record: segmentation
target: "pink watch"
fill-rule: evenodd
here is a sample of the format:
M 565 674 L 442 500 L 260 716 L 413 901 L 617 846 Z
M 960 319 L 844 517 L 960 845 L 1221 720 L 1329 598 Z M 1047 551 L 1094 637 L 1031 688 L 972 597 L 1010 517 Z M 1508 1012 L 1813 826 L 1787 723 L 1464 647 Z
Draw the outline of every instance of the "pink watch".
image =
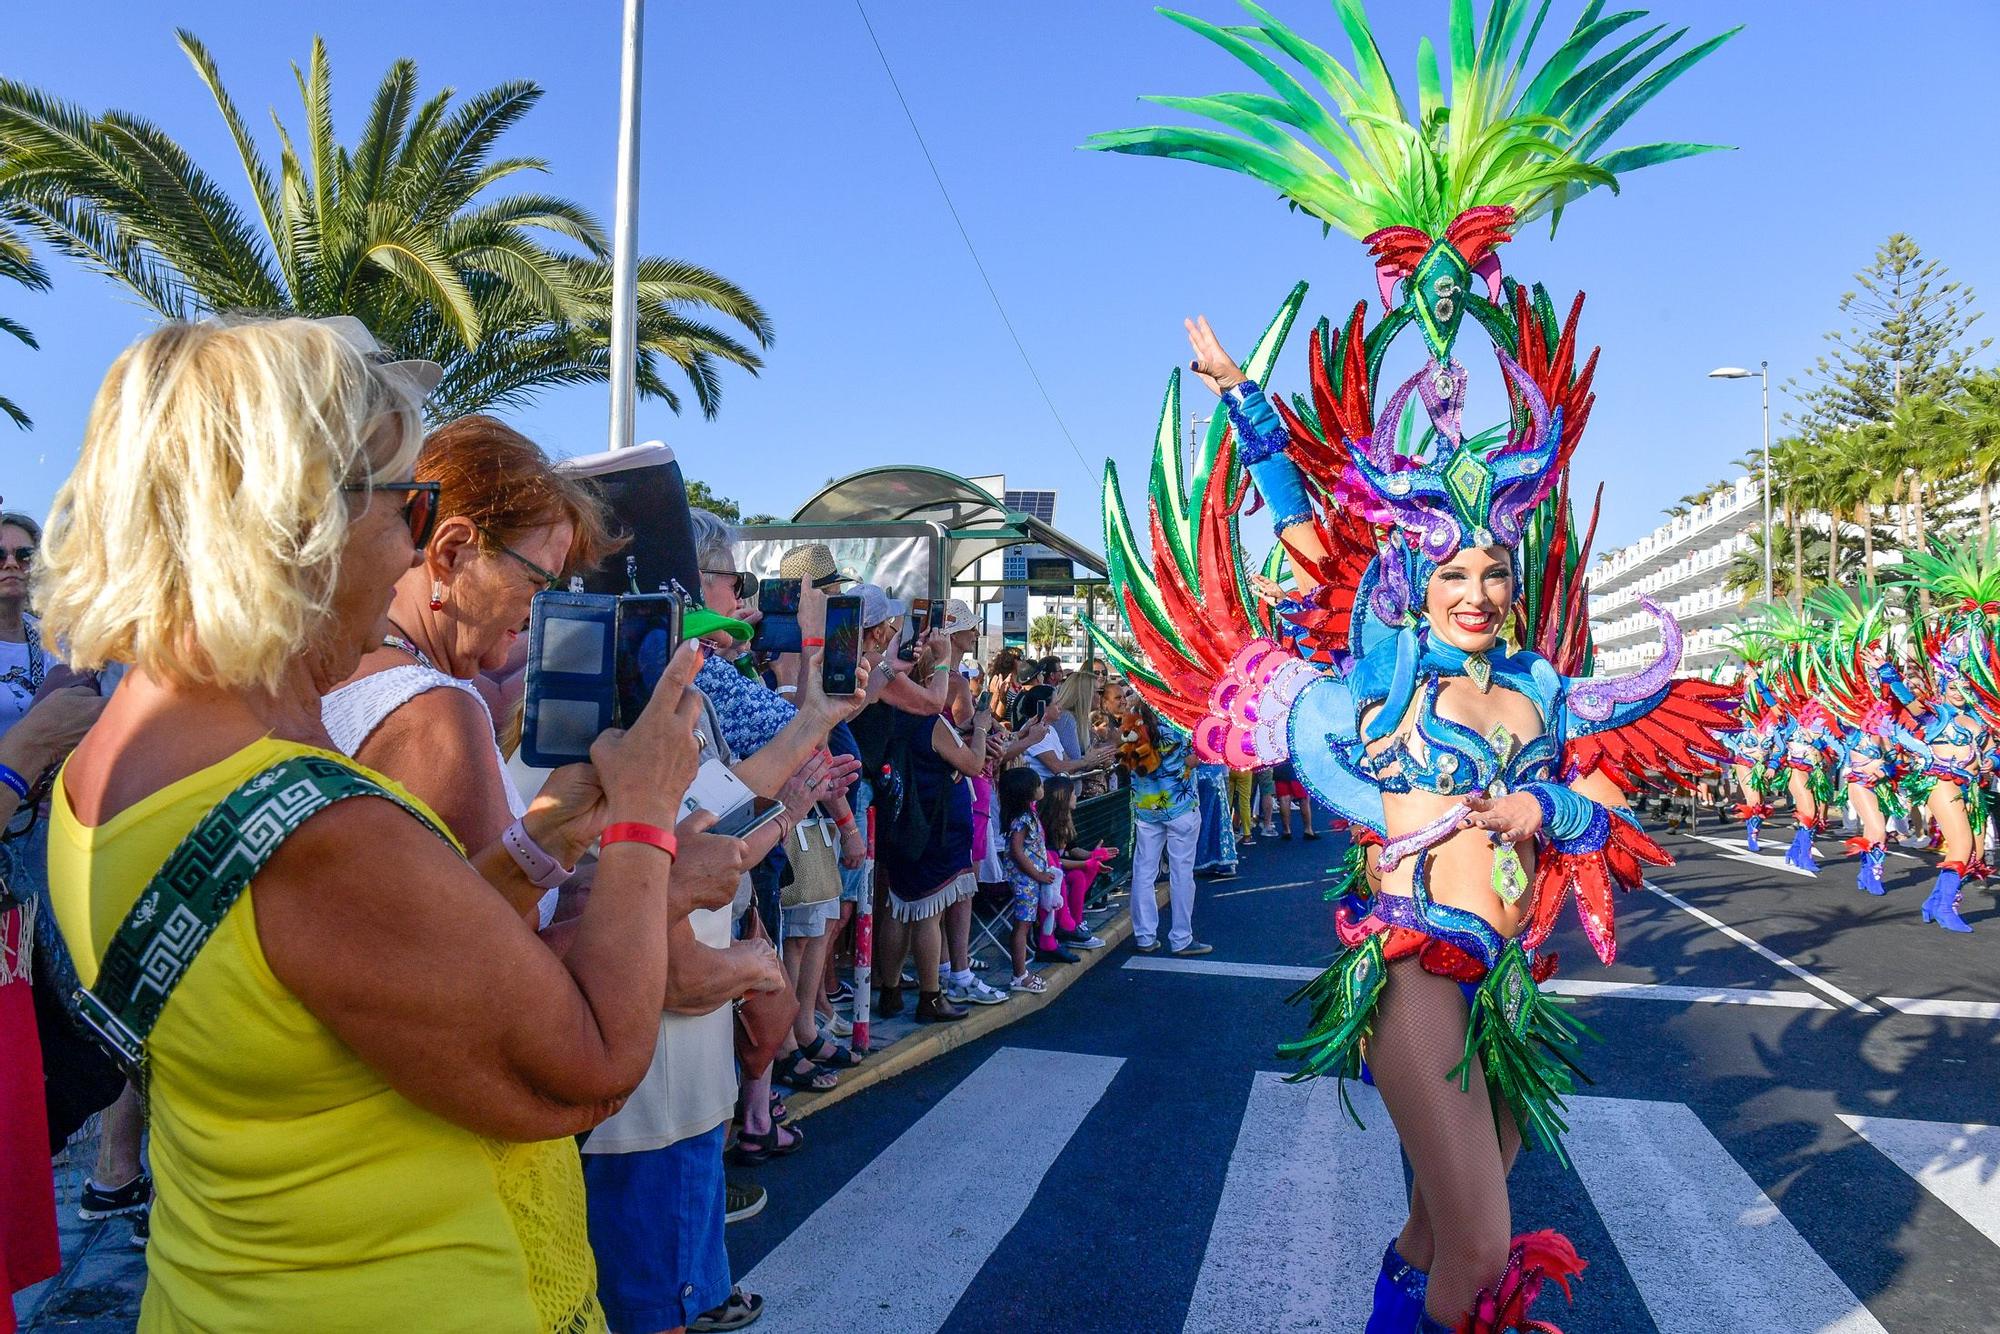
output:
M 502 841 L 507 851 L 528 880 L 539 888 L 548 889 L 557 888 L 574 874 L 574 868 L 565 868 L 540 846 L 527 831 L 523 820 L 517 819 L 503 832 Z

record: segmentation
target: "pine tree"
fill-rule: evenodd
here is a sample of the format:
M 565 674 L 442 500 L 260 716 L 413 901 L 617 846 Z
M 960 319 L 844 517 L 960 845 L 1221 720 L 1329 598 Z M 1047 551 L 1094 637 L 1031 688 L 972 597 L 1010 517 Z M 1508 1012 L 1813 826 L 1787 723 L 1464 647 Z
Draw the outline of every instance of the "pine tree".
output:
M 1801 409 L 1787 420 L 1803 428 L 1837 429 L 1857 423 L 1888 422 L 1897 407 L 1917 396 L 1944 399 L 1954 391 L 1972 359 L 1992 341 L 1968 342 L 1970 331 L 1980 317 L 1973 289 L 1950 278 L 1942 261 L 1925 258 L 1913 237 L 1895 232 L 1878 249 L 1870 266 L 1854 276 L 1858 289 L 1842 294 L 1838 308 L 1856 321 L 1849 329 L 1825 335 L 1835 350 L 1787 385 Z

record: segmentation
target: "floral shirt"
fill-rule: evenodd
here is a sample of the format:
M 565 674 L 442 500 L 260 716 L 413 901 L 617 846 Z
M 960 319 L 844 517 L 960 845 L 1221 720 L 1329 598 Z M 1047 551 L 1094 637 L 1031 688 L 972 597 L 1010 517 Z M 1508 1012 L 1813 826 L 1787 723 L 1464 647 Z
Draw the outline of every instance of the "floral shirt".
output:
M 1043 830 L 1038 816 L 1031 811 L 1017 816 L 1007 830 L 1007 841 L 1003 855 L 1010 884 L 1020 890 L 1040 890 L 1042 883 L 1022 868 L 1011 854 L 1014 834 L 1023 833 L 1022 853 L 1027 862 L 1046 871 L 1051 869 Z
M 727 747 L 739 760 L 751 756 L 767 744 L 795 717 L 796 707 L 760 681 L 746 676 L 732 663 L 718 655 L 709 657 L 695 677 L 694 684 L 709 699 L 720 722 Z
M 1134 774 L 1131 780 L 1133 814 L 1137 820 L 1152 823 L 1168 823 L 1194 810 L 1197 803 L 1195 772 L 1188 737 L 1170 726 L 1164 724 L 1158 729 L 1157 748 L 1161 762 L 1153 773 L 1144 775 Z

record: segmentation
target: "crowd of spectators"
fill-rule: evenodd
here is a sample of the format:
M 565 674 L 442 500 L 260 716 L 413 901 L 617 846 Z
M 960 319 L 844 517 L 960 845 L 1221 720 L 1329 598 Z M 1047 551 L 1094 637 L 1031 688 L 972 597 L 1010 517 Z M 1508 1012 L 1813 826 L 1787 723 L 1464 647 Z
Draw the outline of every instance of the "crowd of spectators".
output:
M 755 651 L 759 583 L 719 517 L 690 513 L 696 599 L 645 713 L 592 746 L 590 761 L 525 778 L 518 760 L 526 628 L 535 596 L 607 561 L 628 540 L 596 490 L 500 420 L 475 415 L 423 432 L 418 413 L 436 368 L 388 360 L 353 322 L 291 319 L 171 324 L 131 347 L 108 373 L 46 539 L 29 516 L 0 512 L 0 942 L 0 1043 L 14 1067 L 0 1093 L 0 1274 L 15 1291 L 56 1270 L 51 1154 L 97 1113 L 101 1147 L 80 1201 L 84 1218 L 127 1215 L 149 1262 L 145 1321 L 162 1328 L 734 1330 L 756 1321 L 763 1301 L 732 1282 L 723 1228 L 765 1206 L 758 1170 L 806 1147 L 784 1096 L 832 1087 L 869 1057 L 854 1047 L 852 944 L 865 903 L 874 934 L 872 1014 L 943 1025 L 1046 988 L 1040 971 L 1106 945 L 1089 920 L 1120 846 L 1078 836 L 1079 813 L 1130 788 L 1135 947 L 1193 956 L 1194 878 L 1235 875 L 1239 848 L 1311 811 L 1286 774 L 1259 792 L 1206 765 L 1121 682 L 1010 648 L 980 664 L 974 609 L 956 598 L 926 631 L 899 592 L 854 578 L 818 543 L 787 551 L 779 576 L 800 579 L 798 652 Z M 122 977 L 124 933 L 158 913 L 199 924 L 167 940 L 174 955 L 139 1066 L 115 1063 L 85 1031 L 72 992 Z M 703 767 L 718 765 L 781 812 L 744 839 L 717 836 L 682 800 Z M 828 596 L 857 597 L 863 627 L 857 689 L 829 696 L 819 669 Z M 247 868 L 225 897 L 221 870 L 169 880 L 202 847 L 236 847 Z M 974 957 L 975 918 L 1007 922 L 1005 960 Z M 1152 886 L 1165 869 L 1172 910 L 1163 941 Z M 755 1032 L 775 1001 L 782 1032 Z

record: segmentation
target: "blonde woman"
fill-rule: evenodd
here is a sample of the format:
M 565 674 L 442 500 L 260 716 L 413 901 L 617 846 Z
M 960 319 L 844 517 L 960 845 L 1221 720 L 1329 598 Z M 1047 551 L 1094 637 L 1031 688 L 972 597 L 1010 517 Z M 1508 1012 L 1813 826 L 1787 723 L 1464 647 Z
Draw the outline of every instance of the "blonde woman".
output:
M 128 349 L 110 369 L 91 412 L 77 467 L 56 498 L 38 577 L 48 631 L 84 669 L 128 661 L 130 672 L 54 788 L 50 847 L 52 901 L 85 987 L 146 1037 L 156 1195 L 142 1330 L 579 1331 L 601 1329 L 573 1135 L 606 1118 L 642 1079 L 652 1057 L 667 974 L 667 933 L 689 910 L 730 901 L 744 854 L 737 841 L 671 828 L 695 764 L 693 656 L 680 658 L 630 733 L 607 733 L 523 818 L 542 848 L 570 857 L 604 834 L 596 888 L 566 959 L 556 958 L 515 911 L 522 871 L 499 840 L 466 856 L 415 798 L 335 752 L 321 722 L 321 698 L 383 640 L 393 591 L 428 539 L 436 494 L 410 477 L 421 436 L 417 405 L 436 368 L 386 361 L 356 322 L 284 320 L 168 324 Z M 261 866 L 233 900 L 213 900 L 227 865 L 192 883 L 154 876 L 197 827 L 232 839 L 211 844 Z M 184 965 L 154 1020 L 130 1008 L 125 949 L 157 920 L 160 959 Z M 206 911 L 207 935 L 164 925 Z

